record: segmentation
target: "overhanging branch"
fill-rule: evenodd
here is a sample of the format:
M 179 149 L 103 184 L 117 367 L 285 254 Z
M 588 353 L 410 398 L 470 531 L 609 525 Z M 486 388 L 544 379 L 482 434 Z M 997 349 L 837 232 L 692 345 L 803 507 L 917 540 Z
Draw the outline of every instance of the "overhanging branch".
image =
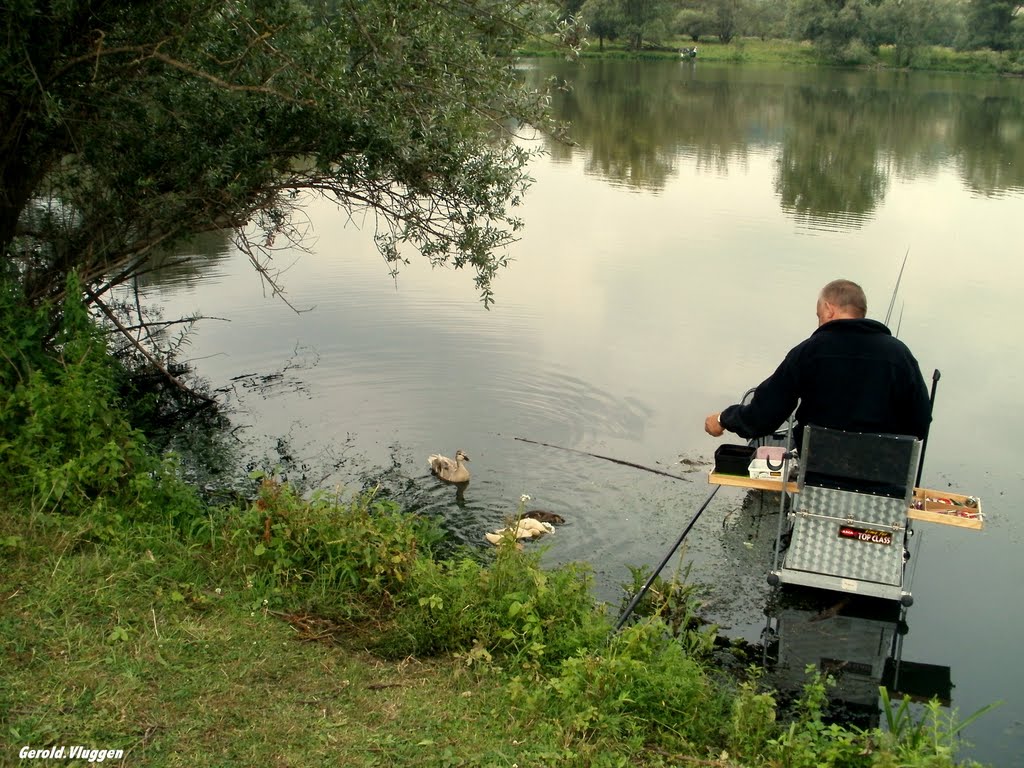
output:
M 92 304 L 99 308 L 107 318 L 138 352 L 158 370 L 159 370 L 172 385 L 189 395 L 211 405 L 216 404 L 216 400 L 196 391 L 182 382 L 176 377 L 130 333 L 129 329 L 124 326 L 106 304 L 86 286 L 85 291 Z

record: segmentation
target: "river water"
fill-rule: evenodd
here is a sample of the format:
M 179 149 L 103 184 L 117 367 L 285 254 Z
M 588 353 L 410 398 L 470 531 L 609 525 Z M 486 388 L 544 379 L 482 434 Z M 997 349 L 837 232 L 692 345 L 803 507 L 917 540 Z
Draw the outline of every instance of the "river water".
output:
M 1024 766 L 1024 673 L 1018 657 L 1024 631 L 1021 498 L 1024 370 L 1021 306 L 1024 266 L 1024 81 L 906 73 L 804 71 L 695 62 L 542 61 L 524 64 L 524 78 L 557 77 L 569 86 L 555 95 L 554 109 L 570 123 L 576 146 L 547 144 L 522 211 L 527 226 L 496 286 L 497 303 L 488 311 L 478 302 L 470 275 L 414 261 L 394 281 L 373 246 L 372 231 L 317 200 L 308 204 L 309 251 L 277 253 L 291 307 L 266 293 L 245 258 L 216 236 L 196 243 L 189 262 L 160 270 L 146 286 L 146 296 L 170 317 L 197 311 L 208 316 L 190 336 L 187 357 L 234 410 L 235 434 L 256 452 L 288 454 L 314 481 L 354 483 L 373 472 L 409 506 L 439 516 L 455 538 L 475 545 L 513 513 L 525 493 L 530 507 L 555 511 L 568 521 L 544 542 L 546 562 L 587 561 L 594 569 L 597 595 L 617 610 L 630 565 L 656 565 L 709 492 L 706 474 L 719 441 L 703 434 L 703 420 L 769 375 L 788 349 L 814 330 L 814 298 L 823 283 L 840 276 L 860 281 L 869 296 L 869 316 L 885 320 L 904 257 L 906 265 L 889 323 L 915 353 L 927 378 L 941 371 L 922 485 L 979 496 L 987 518 L 982 532 L 918 523 L 910 572 L 916 602 L 907 614 L 902 657 L 950 669 L 953 705 L 964 717 L 994 700 L 1004 704 L 968 727 L 966 755 L 1000 766 Z M 773 499 L 724 488 L 701 516 L 672 570 L 689 563 L 691 580 L 706 585 L 706 613 L 732 636 L 759 639 L 776 518 Z M 471 456 L 472 480 L 462 495 L 429 476 L 426 456 L 461 449 Z M 678 475 L 678 480 L 579 453 L 617 458 Z

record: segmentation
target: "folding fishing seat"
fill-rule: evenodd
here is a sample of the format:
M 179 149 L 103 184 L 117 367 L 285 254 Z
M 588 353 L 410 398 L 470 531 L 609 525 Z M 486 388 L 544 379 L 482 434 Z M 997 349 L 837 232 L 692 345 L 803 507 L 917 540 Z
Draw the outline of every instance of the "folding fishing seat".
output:
M 808 425 L 804 431 L 796 493 L 788 515 L 792 522 L 791 538 L 780 568 L 778 563 L 767 579 L 773 584 L 788 583 L 901 601 L 905 606 L 913 603 L 910 593 L 904 589 L 905 546 L 909 528 L 908 514 L 914 490 L 914 479 L 922 446 L 918 439 L 908 436 L 847 432 Z M 782 546 L 781 520 L 778 547 Z

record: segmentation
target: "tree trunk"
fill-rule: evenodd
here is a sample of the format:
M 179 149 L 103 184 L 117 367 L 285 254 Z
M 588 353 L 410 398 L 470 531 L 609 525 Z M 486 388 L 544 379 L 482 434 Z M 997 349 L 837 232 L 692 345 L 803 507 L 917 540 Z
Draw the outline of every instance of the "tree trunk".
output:
M 0 173 L 0 254 L 5 254 L 17 233 L 17 225 L 24 208 L 43 175 L 42 164 L 32 163 L 26 160 L 26 153 L 16 150 L 3 153 L 4 164 Z

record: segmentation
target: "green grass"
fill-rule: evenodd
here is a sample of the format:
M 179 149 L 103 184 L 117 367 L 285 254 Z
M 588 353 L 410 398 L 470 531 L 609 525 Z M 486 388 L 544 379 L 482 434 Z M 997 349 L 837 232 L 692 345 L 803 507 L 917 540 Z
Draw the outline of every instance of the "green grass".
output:
M 201 551 L 178 544 L 171 536 L 140 540 L 141 550 L 82 542 L 59 520 L 38 519 L 26 526 L 16 514 L 5 514 L 0 536 L 6 565 L 0 578 L 0 631 L 3 675 L 0 686 L 1 765 L 16 765 L 20 746 L 77 745 L 125 750 L 125 764 L 172 766 L 217 765 L 511 765 L 524 750 L 499 684 L 455 659 L 383 661 L 359 646 L 359 635 L 329 621 L 252 606 L 246 585 Z
M 389 660 L 366 650 L 391 628 L 388 621 L 328 619 L 326 613 L 343 614 L 340 604 L 315 616 L 302 608 L 273 608 L 271 603 L 299 604 L 310 599 L 291 590 L 263 600 L 252 571 L 242 567 L 228 537 L 215 537 L 213 545 L 187 541 L 175 531 L 149 527 L 115 542 L 92 542 L 90 527 L 75 518 L 6 509 L 0 520 L 0 618 L 0 765 L 20 765 L 18 749 L 80 744 L 92 749 L 123 749 L 123 765 L 183 766 L 206 765 L 484 766 L 545 765 L 573 766 L 668 765 L 674 753 L 630 734 L 647 728 L 621 697 L 617 714 L 603 714 L 602 692 L 627 665 L 632 692 L 645 675 L 647 690 L 664 704 L 664 669 L 687 672 L 672 679 L 701 696 L 701 672 L 678 652 L 631 661 L 608 650 L 609 663 L 579 661 L 569 680 L 584 695 L 585 706 L 555 694 L 531 655 L 482 650 Z M 498 580 L 503 567 L 520 582 L 533 562 L 509 547 L 505 566 L 496 562 L 473 579 Z

